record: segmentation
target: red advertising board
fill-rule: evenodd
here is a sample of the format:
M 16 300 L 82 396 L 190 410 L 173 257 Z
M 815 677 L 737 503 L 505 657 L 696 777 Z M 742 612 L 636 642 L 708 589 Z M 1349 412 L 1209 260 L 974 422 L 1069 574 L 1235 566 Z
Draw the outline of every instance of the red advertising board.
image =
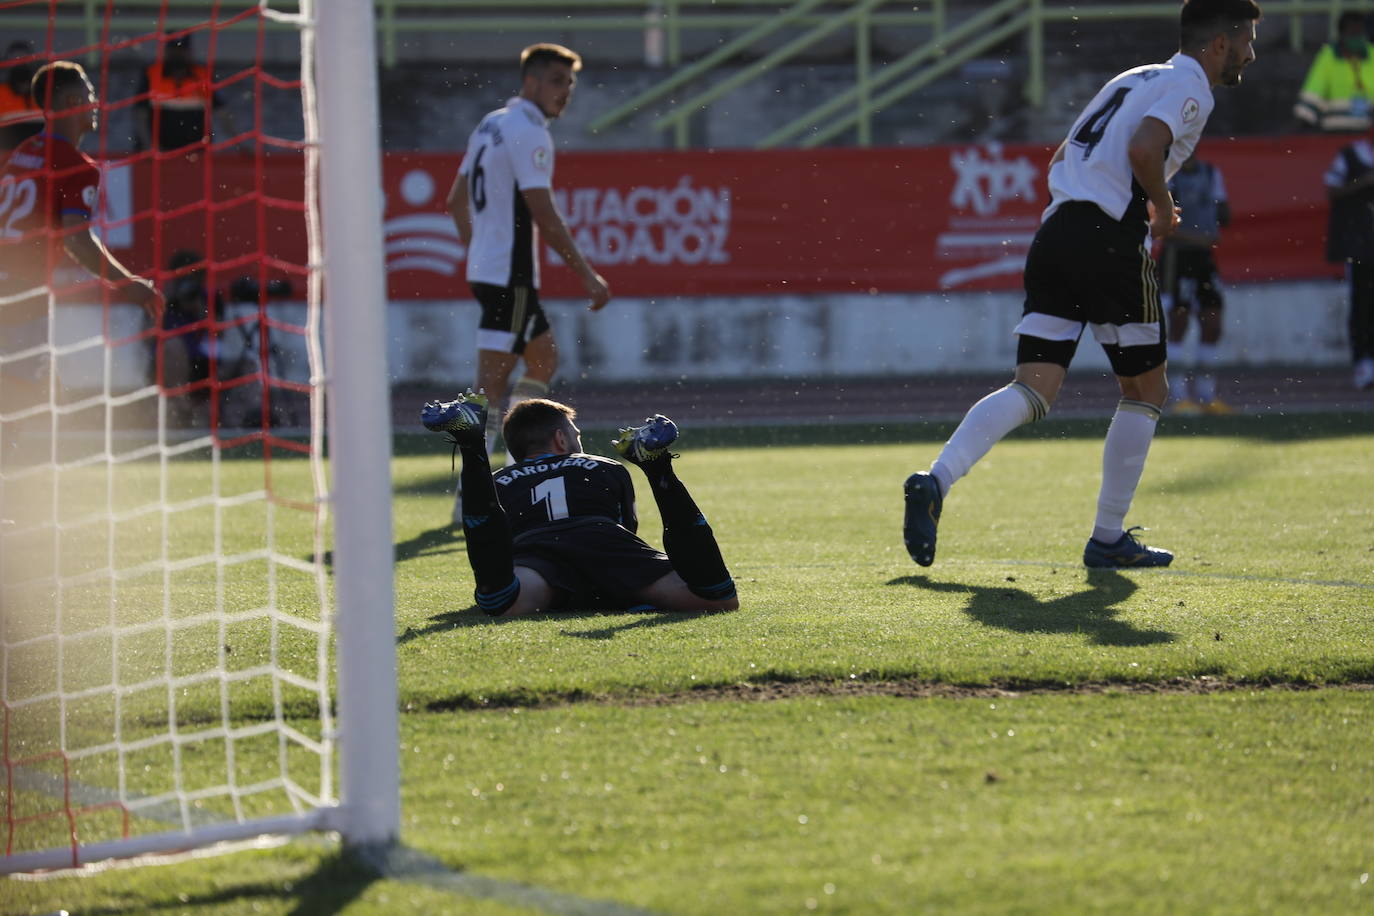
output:
M 869 291 L 888 292 L 1019 288 L 1021 264 L 1045 202 L 1044 171 L 1050 148 L 996 144 L 905 149 L 563 153 L 557 160 L 556 198 L 578 243 L 620 296 L 695 296 Z M 260 192 L 252 158 L 220 157 L 209 167 L 203 160 L 164 162 L 157 173 L 146 161 L 133 168 L 125 235 L 135 265 L 163 264 L 175 248 L 211 246 L 216 260 L 250 259 L 260 252 L 273 259 L 273 272 L 307 261 L 298 156 L 276 155 L 265 158 Z M 1199 153 L 1222 168 L 1235 215 L 1218 251 L 1224 275 L 1232 283 L 1328 276 L 1335 271 L 1322 260 L 1327 207 L 1321 177 L 1343 141 L 1325 136 L 1206 141 Z M 442 154 L 389 154 L 384 158 L 385 242 L 391 301 L 466 298 L 463 250 L 443 205 L 459 156 Z M 580 286 L 545 250 L 544 289 L 549 297 L 577 296 Z

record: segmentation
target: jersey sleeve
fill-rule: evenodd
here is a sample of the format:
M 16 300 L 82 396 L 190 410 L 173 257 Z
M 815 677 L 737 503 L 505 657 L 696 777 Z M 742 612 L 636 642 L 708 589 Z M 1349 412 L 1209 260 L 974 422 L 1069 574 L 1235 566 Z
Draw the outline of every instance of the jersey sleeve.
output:
M 1176 84 L 1168 86 L 1158 99 L 1144 115 L 1162 121 L 1170 129 L 1174 143 L 1189 142 L 1187 148 L 1191 149 L 1206 122 L 1213 103 L 1210 93 L 1204 93 L 1190 81 L 1188 85 Z
M 546 129 L 534 129 L 511 131 L 507 139 L 507 150 L 515 180 L 521 189 L 552 188 L 554 157 L 551 137 Z

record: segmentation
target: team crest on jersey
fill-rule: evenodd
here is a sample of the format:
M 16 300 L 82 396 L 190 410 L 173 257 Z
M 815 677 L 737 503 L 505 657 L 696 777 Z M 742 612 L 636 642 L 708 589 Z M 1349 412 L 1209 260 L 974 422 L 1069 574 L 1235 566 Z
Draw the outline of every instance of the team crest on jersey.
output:
M 1182 108 L 1181 116 L 1184 123 L 1189 123 L 1197 118 L 1200 111 L 1200 106 L 1197 100 L 1190 97 L 1185 102 Z
M 548 149 L 542 146 L 537 148 L 533 151 L 532 158 L 534 167 L 541 171 L 548 171 L 549 167 L 550 154 Z

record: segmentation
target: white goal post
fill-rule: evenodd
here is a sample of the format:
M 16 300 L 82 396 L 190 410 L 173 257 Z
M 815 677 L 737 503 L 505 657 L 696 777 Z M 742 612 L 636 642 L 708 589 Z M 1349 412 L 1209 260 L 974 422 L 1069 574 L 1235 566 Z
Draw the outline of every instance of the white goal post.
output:
M 275 834 L 336 830 L 347 846 L 367 849 L 394 844 L 400 831 L 399 734 L 395 649 L 390 461 L 392 424 L 387 375 L 381 165 L 373 3 L 362 0 L 246 0 L 246 13 L 299 30 L 304 133 L 306 258 L 302 347 L 309 355 L 309 380 L 289 389 L 310 399 L 309 462 L 269 469 L 273 441 L 266 435 L 262 488 L 238 488 L 232 475 L 247 459 L 220 449 L 228 437 L 212 425 L 201 435 L 170 429 L 163 379 L 129 389 L 112 380 L 113 343 L 101 337 L 67 345 L 50 329 L 47 342 L 13 358 L 0 349 L 0 387 L 7 366 L 38 353 L 56 362 L 83 348 L 105 363 L 103 390 L 71 405 L 52 382 L 50 404 L 0 416 L 0 449 L 20 424 L 44 456 L 41 466 L 0 467 L 0 646 L 0 705 L 4 714 L 0 809 L 8 836 L 0 836 L 0 875 L 76 867 Z M 103 428 L 80 431 L 100 444 L 79 459 L 65 454 L 70 419 L 78 410 L 104 412 Z M 120 431 L 114 418 L 142 404 L 157 428 Z M 265 522 L 250 549 L 231 532 L 249 515 Z M 196 518 L 196 552 L 180 550 L 176 535 Z M 272 372 L 264 342 L 260 380 L 264 416 Z M 82 486 L 101 495 L 73 510 L 66 495 Z M 126 532 L 146 530 L 153 557 L 142 557 Z M 272 488 L 298 478 L 301 496 L 283 500 Z M 135 505 L 133 491 L 147 479 L 152 498 Z M 253 714 L 235 715 L 243 691 L 251 696 Z M 17 560 L 30 552 L 44 556 L 26 571 Z M 262 575 L 238 595 L 248 571 Z

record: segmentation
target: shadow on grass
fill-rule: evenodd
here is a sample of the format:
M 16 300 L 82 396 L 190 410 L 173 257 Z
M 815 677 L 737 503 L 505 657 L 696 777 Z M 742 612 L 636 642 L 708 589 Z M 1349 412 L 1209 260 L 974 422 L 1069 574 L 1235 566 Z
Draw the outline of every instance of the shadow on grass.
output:
M 458 552 L 460 544 L 465 543 L 462 525 L 450 523 L 438 527 L 420 532 L 408 540 L 397 542 L 394 546 L 394 556 L 396 564 L 423 557 Z
M 887 585 L 907 585 L 935 592 L 964 593 L 970 596 L 965 612 L 983 625 L 1026 634 L 1082 634 L 1095 644 L 1110 646 L 1139 646 L 1174 642 L 1178 635 L 1167 631 L 1138 628 L 1115 617 L 1115 606 L 1132 595 L 1139 586 L 1115 570 L 1088 570 L 1088 589 L 1044 602 L 1024 590 L 1006 586 L 979 586 L 956 583 L 934 582 L 924 575 L 903 576 L 889 581 Z
M 498 626 L 527 621 L 554 619 L 570 622 L 582 620 L 598 620 L 608 617 L 620 618 L 623 622 L 581 631 L 562 628 L 559 635 L 594 640 L 609 640 L 622 632 L 634 629 L 656 627 L 714 615 L 732 613 L 727 611 L 670 612 L 657 611 L 639 612 L 616 609 L 567 610 L 549 611 L 515 617 L 491 617 L 474 605 L 460 611 L 445 612 L 431 616 L 429 625 L 419 628 L 408 627 L 397 639 L 398 645 L 451 630 L 483 626 Z
M 218 890 L 186 895 L 171 886 L 165 899 L 141 901 L 139 912 L 194 912 L 217 907 L 247 907 L 255 910 L 261 907 L 275 912 L 288 912 L 293 916 L 330 916 L 347 910 L 377 878 L 372 872 L 344 853 L 336 853 L 326 859 L 311 873 L 288 883 L 280 881 L 260 882 L 230 880 Z M 83 909 L 82 913 L 94 916 L 120 916 L 131 911 L 122 907 Z

